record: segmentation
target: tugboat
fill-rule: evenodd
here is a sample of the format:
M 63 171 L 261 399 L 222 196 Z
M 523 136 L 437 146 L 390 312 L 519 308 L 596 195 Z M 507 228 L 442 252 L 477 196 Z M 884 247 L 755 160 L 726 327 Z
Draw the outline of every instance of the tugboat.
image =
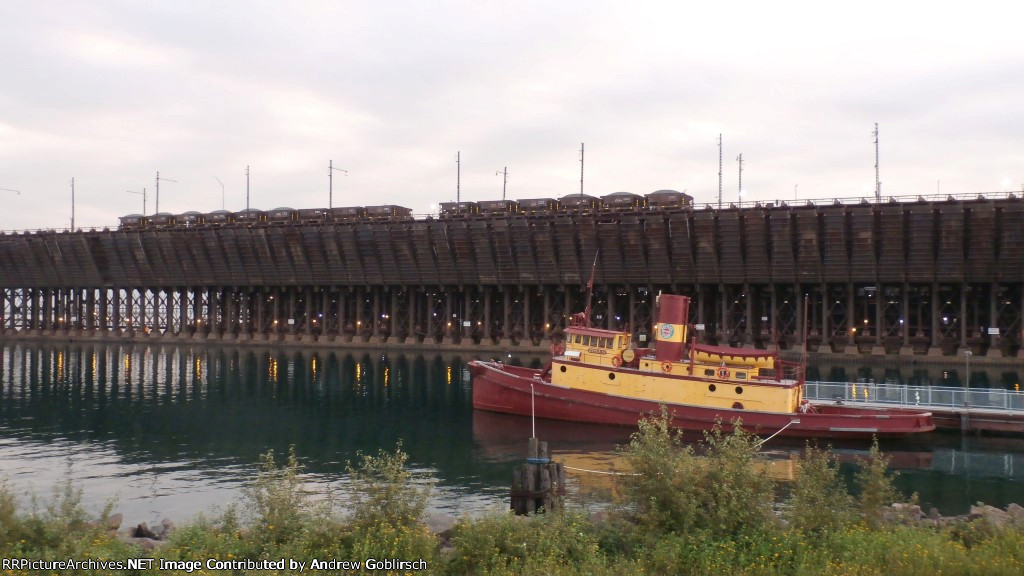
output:
M 473 404 L 475 409 L 562 420 L 630 426 L 665 407 L 675 426 L 684 430 L 703 431 L 718 425 L 727 432 L 738 426 L 762 436 L 778 435 L 811 438 L 860 439 L 903 436 L 935 430 L 931 412 L 910 409 L 868 408 L 843 405 L 811 405 L 803 396 L 806 363 L 781 360 L 779 352 L 698 344 L 689 338 L 688 312 L 690 299 L 684 295 L 658 295 L 659 314 L 653 349 L 633 346 L 631 332 L 591 327 L 589 311 L 571 316 L 564 345 L 553 346 L 550 365 L 542 369 L 515 367 L 498 362 L 474 361 L 468 364 L 473 375 Z

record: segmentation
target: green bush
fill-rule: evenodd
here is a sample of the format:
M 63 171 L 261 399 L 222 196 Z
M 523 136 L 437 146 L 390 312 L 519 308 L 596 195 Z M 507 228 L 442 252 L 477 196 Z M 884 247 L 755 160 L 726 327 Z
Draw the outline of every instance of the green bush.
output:
M 839 472 L 838 459 L 829 449 L 821 449 L 808 445 L 797 461 L 794 481 L 790 487 L 790 494 L 785 516 L 794 530 L 821 536 L 831 534 L 848 526 L 853 520 L 854 500 Z
M 634 475 L 627 478 L 627 504 L 636 511 L 637 521 L 657 533 L 685 533 L 695 530 L 704 530 L 723 535 L 763 528 L 769 521 L 774 485 L 763 469 L 753 465 L 761 442 L 757 438 L 738 427 L 730 434 L 723 434 L 719 425 L 706 435 L 701 445 L 702 455 L 698 456 L 692 446 L 683 444 L 681 431 L 671 429 L 669 415 L 664 410 L 660 416 L 644 419 L 632 437 L 626 453 Z

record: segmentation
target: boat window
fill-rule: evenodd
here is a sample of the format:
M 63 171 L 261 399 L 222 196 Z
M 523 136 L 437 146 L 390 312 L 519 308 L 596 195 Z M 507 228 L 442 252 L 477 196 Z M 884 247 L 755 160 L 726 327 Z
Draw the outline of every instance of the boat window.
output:
M 567 370 L 566 366 L 561 366 L 560 369 L 561 372 L 565 373 Z
M 575 342 L 576 344 L 580 344 L 582 339 L 581 335 L 577 334 L 576 336 L 575 334 Z
M 746 373 L 744 372 L 737 372 L 735 376 L 736 379 L 746 379 Z
M 586 346 L 590 346 L 591 344 L 591 338 L 589 335 L 585 335 L 584 337 L 583 335 L 583 345 Z
M 737 386 L 735 389 L 735 391 L 737 395 L 741 395 L 743 393 L 743 389 L 741 386 Z
M 615 378 L 615 374 L 613 373 L 609 373 L 608 376 L 609 380 L 614 380 Z
M 717 388 L 715 384 L 709 384 L 708 388 L 710 392 L 715 392 Z
M 600 342 L 599 346 L 603 348 L 608 348 L 609 346 L 608 342 L 608 338 L 607 338 L 601 337 L 603 338 L 599 338 Z
M 713 369 L 705 369 L 704 371 L 704 375 L 707 376 L 715 376 L 717 372 Z

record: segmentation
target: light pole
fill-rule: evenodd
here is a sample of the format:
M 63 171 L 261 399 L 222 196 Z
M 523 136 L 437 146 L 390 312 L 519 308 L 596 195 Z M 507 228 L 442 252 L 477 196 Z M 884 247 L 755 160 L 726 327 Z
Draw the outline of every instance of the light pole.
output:
M 329 170 L 328 174 L 329 178 L 329 209 L 333 208 L 333 172 L 336 171 L 343 172 L 346 176 L 349 171 L 342 169 L 333 167 L 333 162 L 332 159 L 329 163 Z
M 159 192 L 160 182 L 163 181 L 173 182 L 177 183 L 178 181 L 166 178 L 161 178 L 159 173 L 157 170 L 155 181 L 156 192 L 155 209 L 155 214 L 159 212 Z
M 219 177 L 215 177 L 222 189 L 222 210 L 226 209 L 225 208 L 225 187 L 221 180 L 220 181 Z
M 127 190 L 126 193 L 138 194 L 143 196 L 143 209 L 142 213 L 145 217 L 146 207 L 147 193 L 144 187 L 142 192 L 140 192 Z

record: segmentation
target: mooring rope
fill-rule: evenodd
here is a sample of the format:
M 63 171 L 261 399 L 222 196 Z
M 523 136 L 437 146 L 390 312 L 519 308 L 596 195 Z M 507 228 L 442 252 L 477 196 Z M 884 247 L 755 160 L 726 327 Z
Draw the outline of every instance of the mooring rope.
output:
M 602 471 L 579 468 L 568 466 L 563 465 L 564 469 L 584 472 L 598 474 L 612 475 L 633 476 L 639 476 L 639 473 L 628 473 L 609 471 Z

